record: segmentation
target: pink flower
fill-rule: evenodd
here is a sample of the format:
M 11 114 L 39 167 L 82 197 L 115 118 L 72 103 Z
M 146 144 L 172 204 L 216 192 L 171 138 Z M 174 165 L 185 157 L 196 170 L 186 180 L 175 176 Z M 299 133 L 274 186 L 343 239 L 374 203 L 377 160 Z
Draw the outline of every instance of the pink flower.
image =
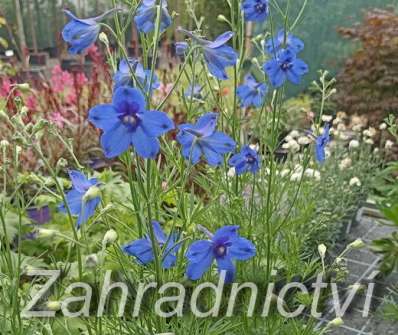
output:
M 12 83 L 8 77 L 2 79 L 2 83 L 0 87 L 0 96 L 7 98 L 11 90 L 11 87 Z
M 162 83 L 161 82 L 159 89 L 160 92 L 162 97 L 166 97 L 170 92 L 173 87 L 173 84 L 171 83 L 166 84 Z
M 58 127 L 62 129 L 64 127 L 65 121 L 64 117 L 59 112 L 55 112 L 51 114 L 49 118 L 50 121 L 55 123 Z
M 81 73 L 77 73 L 75 77 L 76 82 L 76 86 L 79 88 L 81 88 L 86 84 L 88 83 L 88 79 L 87 78 L 83 72 L 79 72 Z
M 55 93 L 60 93 L 64 92 L 67 88 L 73 87 L 74 82 L 73 77 L 70 73 L 61 69 L 60 65 L 57 65 L 53 68 L 52 73 L 51 81 L 52 89 L 53 89 Z
M 33 95 L 29 95 L 26 99 L 25 103 L 27 108 L 32 111 L 37 109 L 38 103 L 37 98 Z

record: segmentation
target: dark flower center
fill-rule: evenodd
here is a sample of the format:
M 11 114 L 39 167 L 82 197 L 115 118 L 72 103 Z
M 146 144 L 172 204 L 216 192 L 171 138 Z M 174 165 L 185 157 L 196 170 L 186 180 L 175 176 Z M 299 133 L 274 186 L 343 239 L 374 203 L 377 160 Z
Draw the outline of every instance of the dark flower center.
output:
M 247 163 L 252 164 L 254 164 L 256 160 L 254 156 L 253 158 L 253 156 L 249 154 L 249 155 L 246 156 Z
M 119 117 L 123 124 L 133 129 L 135 129 L 138 125 L 140 121 L 140 119 L 138 116 L 139 109 L 139 105 L 135 102 L 131 102 L 133 103 L 125 103 L 121 108 L 121 112 Z
M 285 62 L 281 64 L 281 68 L 283 71 L 287 71 L 287 70 L 291 69 L 292 65 L 292 63 L 288 61 Z
M 267 7 L 268 6 L 264 3 L 259 2 L 259 4 L 258 2 L 255 6 L 255 10 L 258 12 L 262 13 L 266 11 Z
M 217 257 L 221 257 L 225 256 L 227 251 L 227 247 L 224 245 L 219 245 L 214 248 L 214 252 L 216 256 Z

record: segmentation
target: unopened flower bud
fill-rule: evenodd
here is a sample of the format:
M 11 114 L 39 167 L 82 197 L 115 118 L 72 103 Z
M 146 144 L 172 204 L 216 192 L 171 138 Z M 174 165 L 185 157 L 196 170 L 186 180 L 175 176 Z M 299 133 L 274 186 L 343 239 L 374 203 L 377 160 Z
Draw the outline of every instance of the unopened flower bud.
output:
M 348 248 L 353 249 L 360 249 L 365 247 L 366 246 L 364 242 L 363 243 L 362 239 L 358 239 L 354 241 L 348 245 Z
M 15 87 L 22 91 L 28 91 L 30 90 L 30 86 L 29 83 L 20 83 L 22 84 L 18 84 L 14 85 L 17 86 Z
M 57 233 L 57 231 L 56 230 L 41 228 L 37 230 L 37 237 L 40 238 L 50 238 L 54 237 Z
M 107 46 L 109 45 L 109 41 L 107 36 L 106 33 L 102 32 L 99 35 L 99 40 Z
M 85 263 L 85 264 L 87 268 L 95 268 L 97 266 L 98 262 L 98 258 L 97 254 L 93 254 L 86 256 Z
M 61 157 L 58 161 L 57 163 L 57 167 L 59 168 L 63 168 L 67 166 L 68 164 L 67 160 L 65 158 Z
M 217 16 L 217 20 L 220 22 L 224 22 L 229 23 L 229 22 L 225 16 L 220 14 L 220 15 Z
M 19 156 L 20 153 L 22 152 L 22 148 L 21 147 L 17 145 L 15 148 L 16 155 Z
M 94 199 L 100 196 L 101 194 L 101 193 L 100 189 L 96 186 L 91 186 L 84 195 L 83 197 L 83 201 L 86 202 L 90 200 Z
M 61 308 L 61 302 L 59 301 L 49 301 L 48 300 L 47 305 L 48 310 L 52 311 L 56 311 L 55 312 L 60 310 Z
M 8 147 L 9 146 L 9 142 L 6 140 L 1 140 L 0 143 L 0 147 L 4 149 Z
M 333 327 L 339 327 L 343 325 L 344 323 L 343 319 L 339 317 L 334 319 L 328 323 L 328 326 Z
M 324 244 L 320 244 L 318 247 L 318 251 L 322 259 L 323 258 L 324 258 L 326 254 L 327 248 Z
M 117 232 L 115 230 L 111 229 L 109 230 L 108 230 L 104 236 L 103 240 L 102 242 L 104 246 L 109 245 L 107 244 L 112 244 L 117 240 L 118 236 Z

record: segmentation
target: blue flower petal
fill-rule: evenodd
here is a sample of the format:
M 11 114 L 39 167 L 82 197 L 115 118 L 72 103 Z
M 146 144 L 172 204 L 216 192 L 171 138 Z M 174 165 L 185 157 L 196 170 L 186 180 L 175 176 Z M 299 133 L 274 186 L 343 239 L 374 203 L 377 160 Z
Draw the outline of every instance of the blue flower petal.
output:
M 202 150 L 208 164 L 211 166 L 215 167 L 221 165 L 223 161 L 223 156 L 222 156 L 218 153 L 212 150 L 212 148 L 206 146 L 202 146 Z
M 82 198 L 84 194 L 74 189 L 73 189 L 66 194 L 66 201 L 71 213 L 72 214 L 76 215 L 80 213 L 82 201 Z M 63 213 L 67 213 L 66 208 L 64 203 L 62 203 L 58 208 L 59 211 Z
M 221 228 L 216 231 L 212 240 L 214 241 L 223 240 L 230 240 L 235 239 L 238 235 L 239 226 L 235 225 L 231 225 L 229 226 L 225 226 Z
M 226 271 L 225 283 L 231 283 L 234 281 L 236 270 L 235 266 L 233 263 L 231 258 L 227 256 L 225 256 L 220 258 L 216 258 L 217 263 L 219 272 L 224 271 Z
M 146 106 L 146 102 L 144 97 L 138 89 L 124 86 L 117 89 L 114 93 L 112 102 L 115 107 L 119 113 L 123 114 L 130 109 L 135 111 L 138 113 L 144 113 Z
M 158 111 L 148 111 L 140 115 L 140 118 L 142 122 L 142 126 L 144 130 L 149 136 L 156 137 L 160 136 L 173 129 L 174 129 L 174 124 L 172 120 L 168 117 L 166 113 Z
M 78 171 L 74 170 L 70 170 L 68 173 L 74 188 L 79 192 L 86 192 L 91 185 L 92 187 L 92 185 L 86 177 L 85 175 Z
M 138 155 L 139 155 L 143 158 L 150 158 L 154 159 L 158 153 L 160 149 L 160 145 L 158 139 L 155 137 L 149 137 L 141 127 L 137 127 L 131 135 L 131 141 Z
M 90 217 L 94 215 L 96 208 L 100 202 L 100 198 L 96 196 L 96 198 L 88 200 L 87 202 L 82 201 L 82 206 L 81 211 L 78 218 L 77 224 L 77 228 L 80 228 L 81 224 L 86 223 Z
M 118 122 L 110 129 L 105 132 L 101 137 L 101 145 L 104 151 L 105 156 L 108 158 L 113 158 L 118 156 L 127 151 L 131 143 L 131 133 L 128 128 L 122 122 Z
M 200 140 L 201 144 L 205 146 L 210 148 L 217 153 L 221 154 L 225 154 L 231 152 L 235 149 L 236 145 L 235 141 L 230 137 L 222 132 L 218 132 L 216 131 L 210 136 L 203 138 Z
M 182 56 L 185 55 L 186 51 L 187 51 L 189 46 L 187 42 L 176 42 L 175 45 L 176 49 L 176 53 L 178 56 Z
M 154 260 L 154 256 L 151 241 L 146 238 L 142 239 L 140 239 L 133 242 L 124 246 L 123 247 L 123 251 L 129 255 L 134 256 L 141 265 L 145 265 L 148 264 Z
M 162 229 L 162 228 L 159 222 L 157 221 L 152 221 L 152 224 L 155 237 L 159 244 L 162 244 L 166 243 L 167 239 L 167 237 Z
M 218 115 L 217 113 L 207 113 L 200 117 L 196 123 L 193 128 L 202 136 L 205 137 L 210 136 L 214 132 L 217 125 Z
M 90 109 L 88 118 L 91 123 L 96 127 L 105 131 L 106 131 L 114 127 L 116 123 L 120 122 L 117 111 L 112 104 L 101 104 L 103 105 L 98 105 Z
M 197 280 L 201 278 L 204 274 L 204 273 L 208 271 L 214 259 L 212 248 L 212 243 L 209 241 L 202 240 L 204 241 L 199 241 L 192 243 L 187 252 L 186 256 L 189 262 L 188 264 L 186 273 L 188 278 L 191 280 Z
M 238 260 L 243 261 L 247 260 L 255 256 L 256 252 L 256 248 L 252 242 L 244 238 L 240 237 L 237 237 L 233 242 L 228 251 L 229 251 L 229 256 L 233 258 Z
M 222 46 L 228 42 L 234 35 L 235 34 L 231 31 L 228 31 L 218 36 L 214 41 L 207 44 L 206 46 L 213 49 L 218 48 Z

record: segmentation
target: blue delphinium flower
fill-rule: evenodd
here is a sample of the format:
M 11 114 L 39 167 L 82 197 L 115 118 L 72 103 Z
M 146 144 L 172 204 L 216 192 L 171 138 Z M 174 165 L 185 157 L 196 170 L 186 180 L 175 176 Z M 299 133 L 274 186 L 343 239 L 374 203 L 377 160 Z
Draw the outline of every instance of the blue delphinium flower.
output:
M 184 56 L 189 47 L 188 43 L 186 42 L 176 42 L 175 45 L 176 50 L 176 54 L 179 56 Z
M 137 13 L 134 20 L 139 31 L 144 33 L 148 33 L 155 30 L 155 23 L 157 15 L 157 11 L 156 0 L 144 0 L 140 6 L 137 11 Z M 170 26 L 172 21 L 171 17 L 168 12 L 167 4 L 167 0 L 161 0 L 162 7 L 161 11 L 161 15 L 160 30 L 162 32 L 166 30 Z
M 100 30 L 100 23 L 103 18 L 109 14 L 118 9 L 111 9 L 103 14 L 94 18 L 80 19 L 68 10 L 64 10 L 64 12 L 71 20 L 67 23 L 63 29 L 62 34 L 64 40 L 70 45 L 69 52 L 72 54 L 79 54 L 83 52 L 89 48 L 97 40 Z
M 324 130 L 322 134 L 317 137 L 316 136 L 315 155 L 316 159 L 319 163 L 323 163 L 325 161 L 326 157 L 325 149 L 327 145 L 330 141 L 330 126 L 331 125 L 327 124 L 324 126 Z
M 149 70 L 145 70 L 138 60 L 133 58 L 128 58 L 127 60 L 123 59 L 120 61 L 118 70 L 114 76 L 114 83 L 115 81 L 114 90 L 122 86 L 133 86 L 133 77 L 131 76 L 130 69 L 134 72 L 135 77 L 139 82 L 146 94 L 149 91 L 151 71 Z M 156 89 L 160 88 L 160 83 L 158 78 L 156 74 L 153 74 L 153 81 L 151 87 L 151 93 Z
M 296 55 L 304 49 L 304 44 L 302 40 L 295 36 L 289 33 L 286 35 L 284 30 L 282 28 L 274 38 L 271 38 L 267 40 L 265 46 L 267 51 L 272 54 L 278 51 L 283 48 L 285 49 L 289 49 L 295 53 Z
M 305 62 L 300 59 L 296 57 L 296 55 L 292 50 L 288 49 L 282 49 L 276 54 L 274 58 L 265 63 L 264 70 L 269 77 L 270 81 L 273 86 L 277 88 L 283 85 L 287 79 L 294 84 L 299 84 L 302 76 L 308 72 L 308 66 Z
M 226 32 L 219 36 L 213 41 L 209 41 L 198 37 L 193 34 L 193 33 L 180 28 L 179 27 L 179 31 L 184 33 L 193 39 L 197 43 L 201 46 L 204 54 L 204 56 L 209 72 L 218 79 L 223 80 L 229 79 L 225 70 L 225 69 L 236 64 L 238 57 L 237 52 L 231 47 L 225 44 L 233 37 L 234 33 L 230 31 Z
M 187 273 L 187 277 L 191 280 L 198 280 L 206 273 L 211 266 L 214 260 L 217 262 L 218 272 L 226 271 L 225 281 L 229 283 L 234 281 L 236 270 L 234 263 L 235 260 L 244 261 L 254 257 L 256 253 L 256 249 L 253 243 L 246 239 L 239 236 L 238 233 L 239 226 L 226 226 L 217 230 L 213 236 L 207 229 L 200 227 L 208 236 L 209 240 L 200 240 L 191 244 L 187 251 L 186 256 L 188 260 Z
M 266 20 L 269 14 L 269 4 L 268 0 L 245 0 L 242 5 L 242 9 L 244 13 L 245 19 L 246 21 L 250 21 L 261 22 Z
M 246 172 L 250 172 L 254 174 L 257 173 L 260 168 L 260 159 L 258 153 L 247 145 L 242 147 L 241 151 L 230 158 L 229 165 L 235 168 L 236 174 L 240 175 Z
M 190 98 L 199 99 L 201 98 L 201 96 L 202 86 L 198 84 L 196 85 L 191 85 L 186 89 L 184 94 L 186 98 L 192 99 Z
M 77 228 L 80 228 L 81 224 L 86 223 L 90 217 L 94 214 L 96 208 L 100 202 L 100 191 L 98 187 L 98 182 L 97 178 L 87 179 L 85 175 L 78 171 L 73 170 L 68 172 L 69 174 L 73 188 L 66 195 L 66 199 L 67 205 L 70 210 L 71 214 L 78 215 Z M 61 204 L 58 208 L 62 213 L 67 213 L 65 204 Z
M 240 98 L 242 107 L 248 107 L 250 106 L 261 107 L 264 102 L 268 89 L 266 83 L 258 83 L 252 75 L 248 74 L 245 78 L 245 83 L 237 88 L 237 94 Z
M 101 141 L 102 147 L 107 158 L 113 158 L 123 153 L 132 145 L 140 156 L 144 158 L 155 158 L 160 149 L 158 137 L 173 129 L 174 125 L 172 121 L 165 113 L 158 111 L 150 111 L 146 110 L 146 103 L 144 97 L 137 89 L 123 86 L 114 91 L 113 99 L 111 104 L 104 104 L 96 106 L 89 111 L 89 120 L 98 128 L 103 130 Z
M 190 161 L 193 165 L 198 163 L 203 155 L 210 166 L 217 166 L 221 164 L 223 160 L 223 155 L 233 151 L 236 145 L 234 141 L 227 135 L 221 132 L 215 131 L 218 117 L 216 113 L 207 113 L 198 119 L 197 124 L 183 124 L 178 127 L 180 131 L 177 135 L 177 140 L 182 146 L 182 154 L 185 159 Z
M 181 245 L 178 241 L 178 233 L 172 233 L 168 236 L 164 233 L 158 221 L 152 221 L 152 223 L 155 239 L 159 246 L 159 249 L 163 251 L 162 256 L 162 266 L 164 269 L 168 269 L 174 266 L 176 262 L 176 255 Z M 137 240 L 123 246 L 123 251 L 127 254 L 136 258 L 139 264 L 146 265 L 154 261 L 154 248 L 151 239 L 148 233 L 144 238 Z

